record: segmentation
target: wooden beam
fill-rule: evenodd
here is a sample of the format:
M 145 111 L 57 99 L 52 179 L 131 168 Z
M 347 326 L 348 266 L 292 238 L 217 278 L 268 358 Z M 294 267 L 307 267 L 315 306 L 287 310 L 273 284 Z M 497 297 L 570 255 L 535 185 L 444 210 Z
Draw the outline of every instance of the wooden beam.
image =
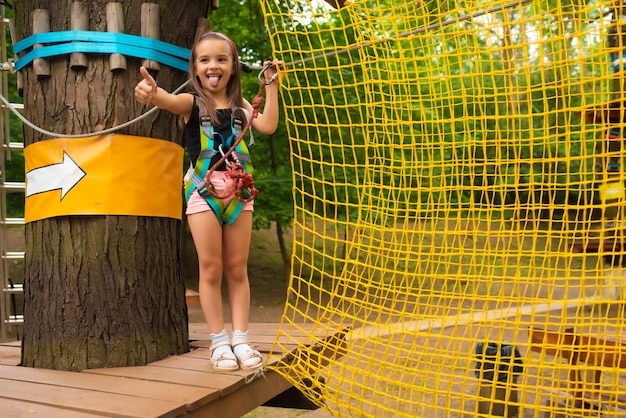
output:
M 253 381 L 224 396 L 200 409 L 193 411 L 188 411 L 188 418 L 203 417 L 238 418 L 253 410 L 283 392 L 292 387 L 291 383 L 280 374 L 278 372 L 270 370 L 271 371 L 263 371 L 263 377 L 254 379 Z
M 585 382 L 577 365 L 582 362 L 591 367 L 595 366 L 626 369 L 626 346 L 620 341 L 604 339 L 593 336 L 575 334 L 573 328 L 569 328 L 564 331 L 551 331 L 530 327 L 529 332 L 530 350 L 533 351 L 567 359 L 570 365 L 569 376 L 569 389 L 573 394 L 576 408 L 582 409 L 591 406 L 586 400 Z M 594 372 L 593 383 L 595 390 L 599 390 L 601 375 L 600 370 L 596 369 Z

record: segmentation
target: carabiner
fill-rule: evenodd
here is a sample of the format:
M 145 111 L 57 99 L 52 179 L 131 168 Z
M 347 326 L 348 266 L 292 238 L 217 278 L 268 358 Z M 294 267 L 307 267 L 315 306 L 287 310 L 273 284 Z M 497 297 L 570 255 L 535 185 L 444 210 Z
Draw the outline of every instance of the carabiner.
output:
M 267 69 L 276 67 L 274 63 L 270 63 L 266 65 L 265 65 L 259 73 L 258 75 L 258 79 L 261 84 L 263 84 L 267 85 L 271 84 L 277 79 L 278 75 L 278 73 L 274 74 L 270 80 L 265 80 L 264 74 Z
M 218 149 L 223 158 L 226 154 L 223 150 L 222 146 L 225 144 L 221 143 L 220 144 L 218 147 Z M 227 166 L 229 167 L 231 166 L 231 162 L 230 162 L 227 157 L 224 161 Z

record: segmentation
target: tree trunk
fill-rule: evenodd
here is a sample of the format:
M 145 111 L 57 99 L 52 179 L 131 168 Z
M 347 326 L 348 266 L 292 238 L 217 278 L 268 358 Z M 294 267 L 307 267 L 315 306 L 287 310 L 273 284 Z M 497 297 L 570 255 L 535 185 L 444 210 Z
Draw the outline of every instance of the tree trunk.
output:
M 24 366 L 67 370 L 144 365 L 170 355 L 180 354 L 189 350 L 186 303 L 181 261 L 181 220 L 168 217 L 102 215 L 69 215 L 37 220 L 26 224 L 26 258 L 24 324 L 22 362 Z M 49 57 L 50 75 L 37 77 L 31 64 L 22 69 L 25 116 L 37 126 L 56 133 L 83 134 L 94 132 L 132 120 L 147 110 L 134 99 L 134 87 L 140 78 L 139 67 L 142 63 L 141 58 L 126 57 L 128 69 L 112 72 L 107 54 L 87 54 L 87 68 L 71 69 L 69 55 Z M 160 40 L 189 49 L 193 42 L 199 18 L 207 16 L 209 0 L 160 0 Z M 50 15 L 50 31 L 69 31 L 72 0 L 14 0 L 17 40 L 33 35 L 33 9 L 46 9 Z M 163 139 L 181 144 L 182 126 L 178 118 L 166 112 L 159 111 L 120 132 L 121 134 Z M 84 0 L 81 5 L 88 9 L 89 31 L 107 32 L 106 0 Z M 142 0 L 123 1 L 125 34 L 141 35 Z M 186 81 L 186 73 L 161 63 L 157 78 L 158 86 L 172 91 Z M 50 138 L 30 128 L 24 128 L 25 147 Z M 154 173 L 154 183 L 144 185 L 159 193 L 160 173 Z
M 285 241 L 285 233 L 281 221 L 277 219 L 276 223 L 276 227 L 277 237 L 281 254 L 281 257 L 283 261 L 283 269 L 285 274 L 286 280 L 288 283 L 291 273 L 291 262 L 290 253 L 287 248 Z

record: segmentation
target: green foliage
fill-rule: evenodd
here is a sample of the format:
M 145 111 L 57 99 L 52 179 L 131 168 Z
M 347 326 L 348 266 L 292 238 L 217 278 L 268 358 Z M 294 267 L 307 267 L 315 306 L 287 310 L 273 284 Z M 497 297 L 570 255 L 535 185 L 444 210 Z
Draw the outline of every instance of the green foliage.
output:
M 590 128 L 585 129 L 579 113 L 571 112 L 588 102 L 581 80 L 591 80 L 603 70 L 586 56 L 598 56 L 601 46 L 585 35 L 596 23 L 571 19 L 563 20 L 563 16 L 532 8 L 525 10 L 523 17 L 515 7 L 505 17 L 500 13 L 493 13 L 499 22 L 490 21 L 491 30 L 482 30 L 480 21 L 455 22 L 455 15 L 446 16 L 428 35 L 405 39 L 386 26 L 384 19 L 374 30 L 396 42 L 398 46 L 395 50 L 386 43 L 373 43 L 367 55 L 378 59 L 367 78 L 377 82 L 370 92 L 373 103 L 386 102 L 386 97 L 406 97 L 411 106 L 399 109 L 375 108 L 372 112 L 373 122 L 398 119 L 409 122 L 402 130 L 386 132 L 377 139 L 383 143 L 381 150 L 371 150 L 369 158 L 386 167 L 372 183 L 383 185 L 392 184 L 394 177 L 408 175 L 412 180 L 407 190 L 393 196 L 396 203 L 393 208 L 402 216 L 415 216 L 414 210 L 436 215 L 439 208 L 466 210 L 496 209 L 494 215 L 511 216 L 507 208 L 525 206 L 537 209 L 589 201 L 592 188 L 591 158 L 597 135 Z M 535 51 L 526 38 L 505 33 L 524 34 L 538 29 L 541 42 Z M 594 78 L 599 81 L 584 87 L 597 94 L 591 101 L 598 101 L 597 92 L 607 91 L 601 76 Z M 539 26 L 519 22 L 536 20 L 539 15 Z M 422 202 L 418 209 L 405 202 Z M 404 77 L 410 84 L 396 81 L 398 76 Z M 458 10 L 456 19 L 464 17 L 463 10 Z
M 588 57 L 598 57 L 602 46 L 589 34 L 602 12 L 588 11 L 579 14 L 583 19 L 570 19 L 548 4 L 533 4 L 492 13 L 489 20 L 468 19 L 467 9 L 442 2 L 410 2 L 393 9 L 394 16 L 402 15 L 403 19 L 390 18 L 392 13 L 379 1 L 365 1 L 316 19 L 310 2 L 293 2 L 289 7 L 299 18 L 282 20 L 286 5 L 268 1 L 268 26 L 278 32 L 276 43 L 295 46 L 292 58 L 302 57 L 301 64 L 296 67 L 289 85 L 302 86 L 301 94 L 283 95 L 291 114 L 286 115 L 293 133 L 292 156 L 297 167 L 294 186 L 300 205 L 328 219 L 344 220 L 352 216 L 388 216 L 384 213 L 357 215 L 361 198 L 372 199 L 367 207 L 381 207 L 399 217 L 430 216 L 445 211 L 489 210 L 492 216 L 511 216 L 510 208 L 528 207 L 532 210 L 589 202 L 593 193 L 591 162 L 597 134 L 582 125 L 580 114 L 571 112 L 599 99 L 598 92 L 607 92 L 606 82 L 586 80 L 603 80 L 601 64 Z M 340 51 L 323 57 L 322 70 L 311 56 L 322 51 Z M 406 98 L 395 108 L 377 105 L 395 97 Z M 576 14 L 583 6 L 573 3 L 566 5 L 567 13 Z M 380 128 L 385 121 L 395 121 L 394 125 Z M 403 185 L 396 184 L 398 178 L 406 179 Z

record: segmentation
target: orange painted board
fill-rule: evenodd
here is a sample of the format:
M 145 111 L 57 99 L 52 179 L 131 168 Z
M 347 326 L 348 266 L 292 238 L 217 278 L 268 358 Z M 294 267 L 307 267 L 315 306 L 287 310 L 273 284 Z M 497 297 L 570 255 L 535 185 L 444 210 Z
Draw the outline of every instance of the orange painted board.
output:
M 182 201 L 183 147 L 171 142 L 152 138 L 112 134 L 85 138 L 65 138 L 45 140 L 27 146 L 24 151 L 26 171 L 25 222 L 60 216 L 75 215 L 120 215 L 182 218 Z

